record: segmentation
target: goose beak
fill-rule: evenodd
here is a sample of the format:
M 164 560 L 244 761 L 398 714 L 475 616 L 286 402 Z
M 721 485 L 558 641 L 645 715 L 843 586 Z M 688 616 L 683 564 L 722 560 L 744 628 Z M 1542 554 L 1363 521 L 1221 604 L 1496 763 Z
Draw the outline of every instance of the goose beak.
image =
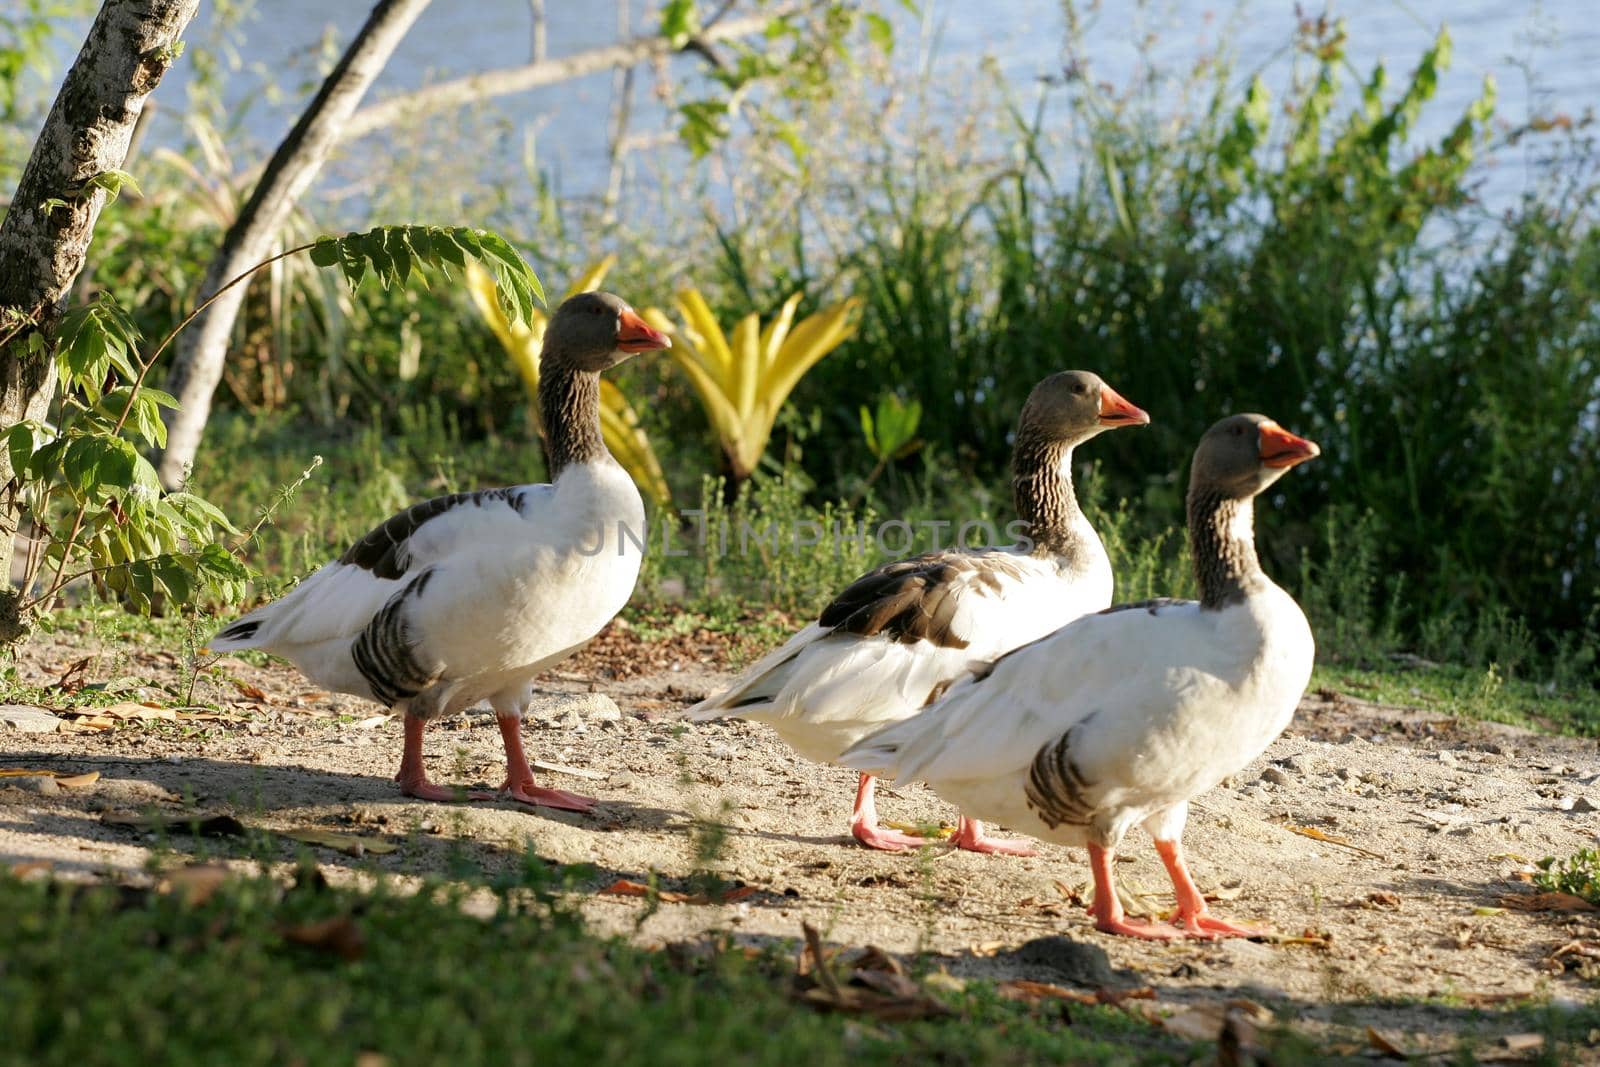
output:
M 1146 412 L 1129 402 L 1108 385 L 1102 385 L 1101 390 L 1099 410 L 1099 423 L 1105 426 L 1146 425 L 1151 421 Z
M 619 328 L 617 338 L 617 347 L 620 351 L 632 353 L 671 348 L 671 340 L 667 335 L 651 327 L 636 313 L 630 309 L 624 309 L 619 316 Z
M 1259 457 L 1264 466 L 1275 468 L 1288 468 L 1320 455 L 1320 449 L 1317 443 L 1290 433 L 1271 420 L 1259 425 Z

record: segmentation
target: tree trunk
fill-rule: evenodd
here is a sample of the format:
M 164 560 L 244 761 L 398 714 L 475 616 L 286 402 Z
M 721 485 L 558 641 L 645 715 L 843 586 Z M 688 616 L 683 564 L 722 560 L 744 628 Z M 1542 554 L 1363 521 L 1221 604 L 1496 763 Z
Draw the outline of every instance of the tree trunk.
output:
M 298 198 L 304 193 L 339 140 L 342 129 L 406 32 L 430 0 L 380 0 L 305 112 L 279 146 L 208 268 L 199 291 L 205 296 L 215 292 L 229 280 L 271 255 L 276 236 Z M 169 442 L 159 465 L 160 478 L 170 490 L 182 483 L 197 453 L 208 420 L 214 392 L 221 378 L 233 328 L 249 283 L 224 292 L 180 337 L 165 388 L 179 399 L 180 409 L 166 412 Z
M 26 419 L 42 419 L 55 395 L 55 367 L 49 343 L 61 313 L 63 299 L 83 266 L 97 220 L 110 193 L 86 182 L 104 173 L 122 169 L 133 133 L 147 98 L 178 54 L 178 38 L 197 10 L 199 0 L 106 0 L 61 88 L 36 143 L 0 229 L 0 431 Z M 14 538 L 21 520 L 20 497 L 8 456 L 0 449 L 0 564 L 6 610 L 10 608 L 10 577 Z M 0 618 L 0 629 L 11 625 L 7 618 Z M 65 205 L 44 206 L 53 199 Z

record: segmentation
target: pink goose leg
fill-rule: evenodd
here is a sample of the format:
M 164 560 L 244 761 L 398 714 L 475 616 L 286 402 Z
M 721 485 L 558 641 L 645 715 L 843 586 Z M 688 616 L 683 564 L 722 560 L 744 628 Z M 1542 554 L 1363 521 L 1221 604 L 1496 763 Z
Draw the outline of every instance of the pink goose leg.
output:
M 399 782 L 404 795 L 432 801 L 453 802 L 467 799 L 465 791 L 432 783 L 427 778 L 423 762 L 422 741 L 426 720 L 407 713 L 404 717 L 404 745 L 401 766 L 394 780 Z
M 1089 844 L 1088 849 L 1094 884 L 1094 900 L 1089 912 L 1094 916 L 1096 928 L 1108 933 L 1153 940 L 1173 940 L 1185 936 L 1185 932 L 1164 923 L 1136 921 L 1127 919 L 1116 892 L 1112 868 L 1113 852 L 1095 844 Z
M 922 838 L 879 827 L 874 800 L 875 780 L 871 775 L 861 774 L 850 823 L 851 834 L 860 844 L 868 848 L 894 852 L 918 848 L 926 843 Z
M 1038 855 L 1037 851 L 1028 841 L 1021 839 L 990 838 L 986 835 L 981 821 L 960 816 L 958 827 L 950 842 L 956 848 L 982 853 L 1011 855 L 1024 857 Z
M 1157 840 L 1154 845 L 1173 883 L 1178 908 L 1177 917 L 1186 936 L 1197 939 L 1214 939 L 1226 937 L 1264 937 L 1264 931 L 1232 923 L 1212 916 L 1202 894 L 1189 875 L 1182 853 L 1181 842 L 1177 840 L 1165 841 Z
M 507 756 L 507 777 L 501 788 L 502 795 L 526 804 L 580 812 L 589 812 L 598 804 L 597 799 L 561 790 L 539 787 L 534 783 L 533 773 L 522 746 L 520 717 L 496 715 Z M 490 799 L 496 794 L 483 794 Z

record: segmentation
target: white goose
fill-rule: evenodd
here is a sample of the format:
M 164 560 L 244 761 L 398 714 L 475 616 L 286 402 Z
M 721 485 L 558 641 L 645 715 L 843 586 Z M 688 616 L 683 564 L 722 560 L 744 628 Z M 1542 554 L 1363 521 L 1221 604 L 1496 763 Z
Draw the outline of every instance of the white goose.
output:
M 488 699 L 498 718 L 509 764 L 503 794 L 525 803 L 586 812 L 594 799 L 536 785 L 521 743 L 520 723 L 538 673 L 580 649 L 627 603 L 638 574 L 644 514 L 640 493 L 603 444 L 599 421 L 599 374 L 638 352 L 670 347 L 670 342 L 615 295 L 589 291 L 564 301 L 549 323 L 541 355 L 540 406 L 552 483 L 462 492 L 419 503 L 389 519 L 284 596 L 224 628 L 210 643 L 212 650 L 263 649 L 288 659 L 319 686 L 375 700 L 405 714 L 404 752 L 397 780 L 405 794 L 429 800 L 456 800 L 456 791 L 429 782 L 422 761 L 424 723 Z
M 989 660 L 1112 602 L 1112 573 L 1103 545 L 1077 504 L 1070 473 L 1073 447 L 1111 427 L 1148 423 L 1148 417 L 1091 372 L 1055 373 L 1035 386 L 1021 412 L 1014 447 L 1014 496 L 1027 540 L 1006 548 L 937 551 L 878 567 L 850 585 L 810 625 L 745 672 L 730 688 L 701 702 L 689 712 L 698 721 L 732 715 L 766 721 L 799 754 L 819 762 L 833 762 L 856 741 L 881 726 L 915 715 L 937 688 L 959 678 L 972 662 Z M 853 836 L 864 846 L 896 852 L 923 844 L 920 838 L 878 826 L 872 776 L 861 775 L 850 824 Z M 980 823 L 962 818 L 952 843 L 973 851 L 1033 854 L 1024 843 L 986 838 Z
M 1190 542 L 1201 601 L 1160 600 L 1124 605 L 1079 620 L 965 678 L 922 713 L 862 740 L 841 759 L 855 769 L 925 782 L 964 811 L 1026 829 L 1049 841 L 1087 847 L 1096 889 L 1092 913 L 1102 931 L 1148 938 L 1251 936 L 1258 932 L 1212 917 L 1185 866 L 1180 842 L 1189 800 L 1254 760 L 1288 723 L 1312 671 L 1313 636 L 1297 603 L 1262 572 L 1253 543 L 1253 498 L 1291 467 L 1320 453 L 1315 443 L 1292 435 L 1264 416 L 1244 414 L 1226 418 L 1207 430 L 1194 455 L 1187 504 Z M 1128 921 L 1115 892 L 1111 854 L 1131 827 L 1141 824 L 1150 834 L 1175 886 L 1178 926 Z

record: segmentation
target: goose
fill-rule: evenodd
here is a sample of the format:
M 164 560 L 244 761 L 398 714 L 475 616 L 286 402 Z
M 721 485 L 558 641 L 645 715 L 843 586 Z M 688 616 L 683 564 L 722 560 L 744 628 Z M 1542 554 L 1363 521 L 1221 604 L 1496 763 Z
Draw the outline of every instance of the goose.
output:
M 689 709 L 695 721 L 733 716 L 766 721 L 799 754 L 816 762 L 834 762 L 851 745 L 882 725 L 903 719 L 920 710 L 931 690 L 956 680 L 973 660 L 986 661 L 1112 602 L 1113 575 L 1102 542 L 1077 504 L 1070 472 L 1074 448 L 1107 428 L 1149 423 L 1149 417 L 1091 371 L 1068 371 L 1050 375 L 1033 388 L 1020 414 L 1013 447 L 1014 499 L 1024 537 L 1013 546 L 977 550 L 945 549 L 887 563 L 857 579 L 833 600 L 818 618 L 720 692 Z M 924 844 L 922 838 L 879 826 L 872 775 L 860 775 L 849 830 L 861 846 L 901 852 Z M 982 825 L 962 818 L 951 841 L 957 847 L 979 852 L 1032 855 L 1026 843 L 986 837 Z
M 1223 419 L 1206 431 L 1194 455 L 1187 497 L 1188 532 L 1200 601 L 1155 600 L 1121 605 L 1081 618 L 963 678 L 921 714 L 865 738 L 842 756 L 843 764 L 867 772 L 926 782 L 941 796 L 979 817 L 997 819 L 1060 844 L 1087 846 L 1095 888 L 1092 912 L 1098 930 L 1151 939 L 1259 936 L 1259 932 L 1211 915 L 1186 866 L 1180 842 L 1190 800 L 1252 762 L 1288 725 L 1311 673 L 1314 650 L 1313 636 L 1299 605 L 1262 571 L 1253 542 L 1253 499 L 1292 467 L 1319 454 L 1318 446 L 1259 414 L 1240 414 Z M 1178 925 L 1129 921 L 1117 896 L 1112 871 L 1114 851 L 1135 824 L 1147 830 L 1175 888 Z
M 615 295 L 591 290 L 564 300 L 550 321 L 541 351 L 539 403 L 551 482 L 455 493 L 418 503 L 386 520 L 283 597 L 232 622 L 209 643 L 212 650 L 260 649 L 284 657 L 320 687 L 372 699 L 404 715 L 404 753 L 396 779 L 405 795 L 433 801 L 459 800 L 458 791 L 430 782 L 423 766 L 422 737 L 427 721 L 487 700 L 496 714 L 507 758 L 507 775 L 499 795 L 522 803 L 583 812 L 594 808 L 595 799 L 536 785 L 521 742 L 521 718 L 532 699 L 532 680 L 543 670 L 576 652 L 622 609 L 633 591 L 641 559 L 645 516 L 640 493 L 603 444 L 599 419 L 599 374 L 637 353 L 668 348 L 671 342 Z

